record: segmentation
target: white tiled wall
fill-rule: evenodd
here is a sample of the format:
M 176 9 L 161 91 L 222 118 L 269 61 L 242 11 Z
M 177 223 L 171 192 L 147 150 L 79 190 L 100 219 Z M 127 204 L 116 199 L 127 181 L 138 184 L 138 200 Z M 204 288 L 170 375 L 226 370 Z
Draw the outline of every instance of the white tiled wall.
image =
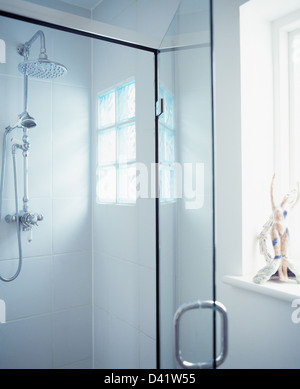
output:
M 45 219 L 33 230 L 33 241 L 28 243 L 26 233 L 22 233 L 23 251 L 24 257 L 22 270 L 18 278 L 10 283 L 0 282 L 0 298 L 6 302 L 6 323 L 0 325 L 1 346 L 0 359 L 0 368 L 92 368 L 92 270 L 90 181 L 89 177 L 90 167 L 90 40 L 41 27 L 45 34 L 47 51 L 50 58 L 67 66 L 69 74 L 56 81 L 29 79 L 28 112 L 37 119 L 38 126 L 28 131 L 31 145 L 29 157 L 29 194 L 31 211 L 42 213 Z M 40 27 L 0 17 L 0 37 L 5 40 L 7 49 L 7 64 L 0 64 L 0 102 L 1 106 L 0 125 L 2 135 L 6 126 L 17 119 L 17 115 L 23 111 L 23 76 L 17 71 L 17 64 L 23 60 L 16 52 L 17 45 L 29 39 Z M 18 258 L 16 226 L 7 224 L 2 218 L 0 225 L 0 273 L 4 276 L 11 276 L 17 270 Z M 15 212 L 11 155 L 9 147 L 6 175 L 6 188 L 4 193 L 3 216 Z M 22 203 L 23 182 L 22 157 L 18 155 L 20 207 Z M 37 56 L 39 41 L 32 45 L 32 57 Z M 16 130 L 13 135 L 21 140 L 22 130 Z
M 95 199 L 93 208 L 94 266 L 94 292 L 95 314 L 94 318 L 95 336 L 94 342 L 95 356 L 95 368 L 156 368 L 156 308 L 155 251 L 155 214 L 154 199 L 138 199 L 136 205 L 114 205 L 96 204 Z M 100 42 L 93 42 L 94 61 L 93 98 L 97 102 L 97 94 L 106 89 L 131 77 L 136 79 L 136 120 L 137 142 L 137 161 L 150 165 L 154 160 L 154 107 L 153 86 L 154 66 L 152 53 L 138 53 L 131 49 Z M 94 154 L 94 177 L 96 177 L 96 158 Z M 95 142 L 97 131 L 95 124 L 93 138 Z M 92 123 L 97 123 L 95 111 Z

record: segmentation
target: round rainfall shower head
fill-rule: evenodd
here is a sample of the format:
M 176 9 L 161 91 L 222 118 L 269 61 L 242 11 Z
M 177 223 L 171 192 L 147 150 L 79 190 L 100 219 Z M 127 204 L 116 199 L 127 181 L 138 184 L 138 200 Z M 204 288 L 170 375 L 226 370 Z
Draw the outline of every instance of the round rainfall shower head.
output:
M 31 60 L 26 60 L 22 62 L 17 66 L 20 72 L 29 76 L 34 77 L 45 79 L 51 79 L 56 78 L 61 76 L 67 72 L 67 68 L 63 65 L 55 62 L 50 61 L 47 59 L 41 59 L 41 58 L 35 61 Z

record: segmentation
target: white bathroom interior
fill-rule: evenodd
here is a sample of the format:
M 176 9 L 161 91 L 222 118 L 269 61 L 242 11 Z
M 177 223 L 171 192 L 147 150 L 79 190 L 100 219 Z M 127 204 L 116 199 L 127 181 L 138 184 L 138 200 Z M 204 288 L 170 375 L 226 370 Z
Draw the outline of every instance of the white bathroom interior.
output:
M 291 302 L 300 292 L 282 285 L 277 289 L 252 284 L 248 278 L 261 264 L 255 238 L 269 214 L 269 184 L 273 169 L 273 124 L 274 115 L 272 46 L 271 32 L 275 21 L 300 9 L 297 0 L 88 0 L 16 0 L 12 1 L 0 0 L 0 10 L 26 17 L 44 21 L 40 24 L 0 14 L 0 38 L 5 44 L 5 57 L 0 64 L 0 117 L 1 145 L 4 131 L 24 109 L 24 76 L 17 67 L 24 60 L 17 51 L 18 44 L 27 42 L 39 29 L 44 33 L 48 58 L 67 67 L 67 73 L 56 79 L 28 78 L 28 112 L 38 124 L 27 131 L 30 144 L 28 174 L 29 208 L 44 217 L 29 231 L 21 231 L 23 258 L 22 268 L 17 278 L 10 282 L 0 281 L 0 299 L 5 302 L 5 320 L 0 321 L 0 369 L 149 369 L 178 367 L 173 350 L 173 316 L 179 305 L 192 300 L 211 300 L 215 297 L 225 305 L 228 313 L 228 354 L 222 368 L 299 368 L 300 331 L 291 318 Z M 8 139 L 0 232 L 0 275 L 9 277 L 15 273 L 20 259 L 15 222 L 7 223 L 4 217 L 15 213 L 15 191 L 11 145 L 24 136 L 21 126 Z M 188 361 L 211 360 L 220 349 L 219 316 L 214 337 L 215 315 L 206 311 L 189 313 L 182 321 L 182 353 Z M 23 153 L 17 150 L 19 201 L 22 208 L 23 174 Z M 179 185 L 174 176 L 183 165 L 183 195 L 175 197 Z M 155 197 L 155 161 L 159 158 L 160 198 Z M 156 121 L 155 97 L 164 98 L 164 111 Z M 39 57 L 40 43 L 38 38 L 30 47 L 30 58 Z M 90 25 L 94 35 L 71 31 L 74 26 Z M 105 31 L 113 40 L 97 38 L 96 30 Z M 211 3 L 213 20 L 213 74 L 212 69 Z M 129 41 L 130 45 L 118 44 L 116 40 Z M 51 28 L 46 22 L 67 28 Z M 137 182 L 140 196 L 136 197 Z

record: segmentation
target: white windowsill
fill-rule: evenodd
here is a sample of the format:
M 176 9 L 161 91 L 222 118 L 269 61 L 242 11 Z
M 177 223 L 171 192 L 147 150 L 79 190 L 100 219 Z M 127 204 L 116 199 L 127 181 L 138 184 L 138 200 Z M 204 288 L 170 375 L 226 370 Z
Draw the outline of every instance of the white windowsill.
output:
M 265 295 L 286 301 L 291 302 L 295 299 L 300 297 L 300 285 L 294 280 L 289 279 L 287 282 L 283 282 L 276 280 L 270 280 L 263 284 L 256 284 L 252 281 L 251 277 L 241 276 L 228 276 L 223 276 L 224 283 L 247 290 L 252 292 L 261 294 Z

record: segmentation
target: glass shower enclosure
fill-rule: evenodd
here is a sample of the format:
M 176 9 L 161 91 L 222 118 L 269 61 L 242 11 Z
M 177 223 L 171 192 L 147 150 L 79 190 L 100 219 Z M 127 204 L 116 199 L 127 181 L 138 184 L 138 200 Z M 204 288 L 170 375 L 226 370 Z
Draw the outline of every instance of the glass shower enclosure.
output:
M 29 158 L 29 200 L 44 216 L 42 223 L 34 229 L 32 241 L 21 230 L 24 258 L 22 269 L 15 281 L 0 284 L 0 301 L 5 302 L 5 321 L 0 314 L 0 368 L 97 368 L 101 369 L 152 368 L 215 368 L 221 364 L 227 353 L 227 320 L 225 307 L 216 301 L 214 225 L 214 172 L 212 24 L 212 0 L 181 0 L 159 48 L 102 35 L 76 26 L 76 16 L 72 27 L 63 25 L 63 12 L 72 12 L 70 5 L 57 0 L 51 3 L 58 13 L 57 22 L 39 19 L 12 12 L 9 6 L 0 6 L 0 37 L 7 46 L 6 63 L 0 64 L 1 129 L 5 128 L 22 108 L 23 78 L 18 72 L 18 63 L 23 61 L 15 49 L 40 29 L 45 34 L 49 56 L 67 67 L 69 73 L 57 80 L 28 79 L 28 105 L 37 122 L 36 128 L 28 130 L 31 143 Z M 6 223 L 3 216 L 0 225 L 0 273 L 11 274 L 16 266 L 18 255 L 15 223 Z M 5 174 L 6 186 L 3 196 L 3 215 L 14 213 L 12 162 L 8 160 Z M 22 127 L 15 129 L 14 139 L 22 139 Z M 48 6 L 44 5 L 39 10 L 39 16 Z M 21 188 L 23 184 L 21 175 L 18 179 Z M 20 167 L 22 155 L 17 155 Z M 103 1 L 99 7 L 110 3 Z
M 226 356 L 226 331 L 227 321 L 225 307 L 216 302 L 214 236 L 214 151 L 213 132 L 212 15 L 212 1 L 202 1 L 182 2 L 161 44 L 158 57 L 159 71 L 159 97 L 163 111 L 159 117 L 159 159 L 160 181 L 159 216 L 159 295 L 160 344 L 160 363 L 162 368 L 213 368 L 219 365 Z M 221 319 L 221 350 L 217 346 L 216 323 L 219 311 Z

